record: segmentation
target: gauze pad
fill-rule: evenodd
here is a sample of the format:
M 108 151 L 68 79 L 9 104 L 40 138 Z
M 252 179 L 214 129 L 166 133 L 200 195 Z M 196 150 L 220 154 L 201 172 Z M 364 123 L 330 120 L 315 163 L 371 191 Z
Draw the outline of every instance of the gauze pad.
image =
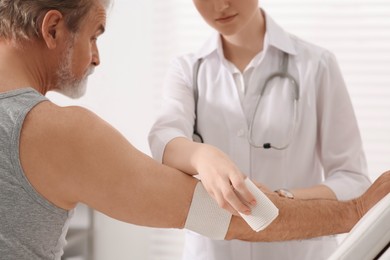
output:
M 279 212 L 278 208 L 274 205 L 270 199 L 248 178 L 246 178 L 245 183 L 249 191 L 254 195 L 257 202 L 256 206 L 251 207 L 251 215 L 247 215 L 240 213 L 240 214 L 253 230 L 257 232 L 264 229 L 278 216 Z

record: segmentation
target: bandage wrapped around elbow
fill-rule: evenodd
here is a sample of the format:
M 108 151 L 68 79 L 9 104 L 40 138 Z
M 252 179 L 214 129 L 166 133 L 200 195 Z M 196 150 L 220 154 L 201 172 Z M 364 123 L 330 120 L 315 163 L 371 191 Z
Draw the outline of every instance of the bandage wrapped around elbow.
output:
M 221 209 L 217 203 L 207 192 L 200 181 L 196 186 L 193 197 L 184 228 L 216 240 L 222 240 L 225 238 L 230 222 L 232 215 L 227 210 Z

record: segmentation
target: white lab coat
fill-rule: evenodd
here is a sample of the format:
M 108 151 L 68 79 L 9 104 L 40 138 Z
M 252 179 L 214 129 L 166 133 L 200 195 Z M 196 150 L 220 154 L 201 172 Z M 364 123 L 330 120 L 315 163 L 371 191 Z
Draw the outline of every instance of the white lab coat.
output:
M 240 169 L 252 179 L 268 186 L 271 190 L 279 188 L 303 188 L 322 183 L 332 189 L 340 200 L 350 199 L 363 193 L 370 183 L 367 173 L 365 156 L 357 123 L 346 87 L 335 58 L 328 50 L 312 45 L 287 33 L 266 14 L 266 39 L 262 57 L 255 62 L 252 78 L 249 83 L 241 101 L 237 86 L 227 61 L 223 56 L 220 38 L 217 34 L 211 37 L 199 52 L 193 54 L 185 55 L 174 60 L 168 72 L 164 87 L 161 113 L 150 132 L 149 141 L 154 158 L 161 161 L 166 143 L 176 137 L 184 137 L 191 138 L 193 132 L 194 116 L 193 67 L 198 58 L 204 59 L 199 71 L 198 82 L 199 95 L 198 108 L 198 130 L 206 143 L 214 145 L 230 156 Z M 247 139 L 248 127 L 261 83 L 274 71 L 279 71 L 282 58 L 282 51 L 291 54 L 288 71 L 300 83 L 297 126 L 290 145 L 285 151 L 257 149 L 250 146 Z M 326 259 L 338 245 L 334 237 L 322 237 L 309 240 L 271 243 L 253 243 L 238 241 L 214 241 L 194 233 L 188 232 L 184 251 L 184 259 L 193 260 L 215 260 L 300 259 Z M 276 86 L 267 93 L 266 101 L 274 105 L 286 104 L 284 111 L 263 117 L 263 123 L 254 125 L 259 128 L 266 124 L 266 129 L 272 129 L 267 134 L 271 139 L 282 142 L 286 129 L 291 129 L 292 108 L 290 104 L 291 98 Z

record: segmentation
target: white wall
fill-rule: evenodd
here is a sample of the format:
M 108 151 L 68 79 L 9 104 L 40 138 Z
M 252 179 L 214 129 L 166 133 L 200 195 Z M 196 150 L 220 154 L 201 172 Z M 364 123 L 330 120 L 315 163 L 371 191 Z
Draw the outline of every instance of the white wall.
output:
M 197 14 L 190 1 L 176 0 L 144 0 L 140 1 L 116 0 L 108 18 L 107 32 L 99 41 L 102 64 L 90 78 L 87 95 L 80 100 L 74 101 L 53 93 L 49 95 L 55 102 L 65 105 L 77 104 L 87 107 L 109 122 L 127 137 L 132 144 L 145 153 L 150 154 L 147 142 L 147 134 L 154 119 L 158 107 L 161 82 L 170 59 L 174 56 L 197 48 L 210 31 Z M 275 19 L 279 23 L 289 30 L 302 37 L 330 49 L 335 52 L 345 76 L 361 128 L 372 180 L 385 169 L 390 169 L 390 133 L 390 2 L 386 0 L 310 0 L 265 0 L 260 2 Z M 95 260 L 113 259 L 158 260 L 172 260 L 179 259 L 183 242 L 182 231 L 160 230 L 139 227 L 113 220 L 101 214 L 95 213 Z M 384 88 L 375 88 L 380 85 Z

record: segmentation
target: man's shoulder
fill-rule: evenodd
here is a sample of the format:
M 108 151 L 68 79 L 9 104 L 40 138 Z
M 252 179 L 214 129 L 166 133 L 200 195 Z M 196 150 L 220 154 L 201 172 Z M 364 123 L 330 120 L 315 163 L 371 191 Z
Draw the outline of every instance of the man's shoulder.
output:
M 73 208 L 78 192 L 72 192 L 75 184 L 79 178 L 79 173 L 93 174 L 85 170 L 90 162 L 86 159 L 98 149 L 99 141 L 108 134 L 102 130 L 106 127 L 104 121 L 86 108 L 76 106 L 64 107 L 59 106 L 49 101 L 44 101 L 33 108 L 27 116 L 23 126 L 20 141 L 21 153 L 21 161 L 27 177 L 30 181 L 33 187 L 48 200 L 57 206 L 65 209 L 69 209 Z
M 97 115 L 85 108 L 78 106 L 71 106 L 63 107 L 49 101 L 44 101 L 34 107 L 27 116 L 22 129 L 32 138 L 39 142 L 41 141 L 57 143 L 59 146 L 62 141 L 63 148 L 68 147 L 71 143 L 75 144 L 74 140 L 81 140 L 87 135 L 91 134 L 91 130 L 98 127 L 102 120 Z
M 67 126 L 71 127 L 87 123 L 91 121 L 97 120 L 98 118 L 94 113 L 87 109 L 83 107 L 77 106 L 60 106 L 50 101 L 42 102 L 32 109 L 29 116 L 33 120 L 40 121 L 47 126 Z

